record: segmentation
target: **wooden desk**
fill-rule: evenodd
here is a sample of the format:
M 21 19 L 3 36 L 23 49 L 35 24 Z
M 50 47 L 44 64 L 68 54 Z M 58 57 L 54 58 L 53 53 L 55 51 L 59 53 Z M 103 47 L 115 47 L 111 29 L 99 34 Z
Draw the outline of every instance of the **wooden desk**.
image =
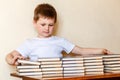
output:
M 66 78 L 54 79 L 55 80 L 120 80 L 120 73 L 118 74 L 106 74 L 102 75 L 88 76 L 83 76 L 70 78 Z M 20 76 L 15 73 L 11 73 L 10 75 L 15 77 L 22 78 L 22 80 L 41 80 L 43 79 L 38 79 L 30 77 L 22 76 Z

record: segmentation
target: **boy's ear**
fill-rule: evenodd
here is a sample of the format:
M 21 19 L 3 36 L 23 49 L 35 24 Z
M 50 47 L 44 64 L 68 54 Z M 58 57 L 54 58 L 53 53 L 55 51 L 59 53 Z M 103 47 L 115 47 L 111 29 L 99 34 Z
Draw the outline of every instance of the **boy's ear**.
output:
M 35 20 L 33 20 L 33 24 L 35 24 Z
M 37 21 L 33 20 L 33 24 L 35 27 L 36 23 L 36 22 Z

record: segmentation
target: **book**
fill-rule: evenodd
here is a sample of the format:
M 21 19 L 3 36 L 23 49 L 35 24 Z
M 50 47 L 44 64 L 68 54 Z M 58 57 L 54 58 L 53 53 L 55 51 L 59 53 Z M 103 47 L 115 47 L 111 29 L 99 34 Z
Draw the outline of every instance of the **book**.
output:
M 102 60 L 105 62 L 106 61 L 119 61 L 120 59 L 120 58 L 107 58 Z
M 120 67 L 120 64 L 111 64 L 107 65 L 104 65 L 105 68 L 109 68 L 112 67 L 110 68 Z
M 96 60 L 92 59 L 94 60 L 84 60 L 84 63 L 92 63 L 95 62 L 93 63 L 103 62 L 103 60 L 101 59 Z
M 83 61 L 79 61 L 78 59 L 78 61 L 76 60 L 74 61 L 63 61 L 63 64 L 69 64 L 76 63 L 83 64 Z
M 109 64 L 120 64 L 120 60 L 118 61 L 105 61 L 102 63 L 106 65 Z
M 85 72 L 85 75 L 100 75 L 105 73 L 102 71 L 98 71 L 96 72 Z
M 66 57 L 62 58 L 62 61 L 66 61 L 75 60 L 73 61 L 77 60 L 81 61 L 79 60 L 83 61 L 83 57 Z
M 120 70 L 105 70 L 105 73 L 120 73 Z
M 17 62 L 23 64 L 27 64 L 36 65 L 40 65 L 40 62 L 35 62 L 26 60 L 22 60 L 18 59 Z
M 45 68 L 52 67 L 62 67 L 62 65 L 60 64 L 48 65 L 50 64 L 46 65 L 48 64 L 44 65 L 41 65 L 41 68 Z
M 79 64 L 73 63 L 75 64 L 64 64 L 61 66 L 66 67 L 78 67 L 76 66 L 82 67 L 83 65 L 84 64 Z
M 29 69 L 25 68 L 27 69 L 17 69 L 18 72 L 39 72 L 43 70 L 40 69 L 35 68 L 37 69 L 34 68 L 32 69 L 27 68 Z
M 43 78 L 50 77 L 63 77 L 63 74 L 61 73 L 57 74 L 43 74 L 42 76 Z
M 77 66 L 79 67 L 64 67 L 63 70 L 84 70 L 85 68 L 86 67 L 81 67 Z
M 29 69 L 38 68 L 39 70 L 40 66 L 38 65 L 21 65 L 23 66 L 19 65 L 15 67 L 18 69 Z
M 104 64 L 102 63 L 84 63 L 85 68 L 87 66 L 100 66 Z
M 86 74 L 82 73 L 72 73 L 70 74 L 64 74 L 64 77 L 72 77 L 83 76 Z
M 27 75 L 27 77 L 34 78 L 34 79 L 38 79 L 42 80 L 42 75 Z
M 25 73 L 21 72 L 17 72 L 18 75 L 23 76 L 27 76 L 40 75 L 41 77 L 42 73 L 43 72 L 23 72 Z
M 54 71 L 43 71 L 42 74 L 57 74 L 61 73 L 62 75 L 63 71 L 61 70 L 58 70 Z
M 52 65 L 57 64 L 61 64 L 62 66 L 62 61 L 43 61 L 42 60 L 41 65 L 46 65 L 44 64 L 48 65 L 46 64 L 52 64 L 50 65 L 54 64 Z
M 42 80 L 53 80 L 62 79 L 63 77 L 64 76 L 60 77 L 61 76 L 57 77 L 48 77 L 44 78 L 46 77 L 42 78 Z
M 101 66 L 97 65 L 99 66 L 85 66 L 85 69 L 93 69 L 104 68 L 104 65 L 99 65 Z
M 61 67 L 57 68 L 42 68 L 42 72 L 45 71 L 54 71 L 59 70 L 57 71 L 62 70 L 64 69 Z
M 91 69 L 85 69 L 85 72 L 95 72 L 100 71 L 104 71 L 104 68 L 100 68 L 94 69 L 95 68 Z
M 39 58 L 38 61 L 60 61 L 62 59 L 58 58 Z
M 109 68 L 111 67 L 105 67 L 104 70 L 120 70 L 120 67 L 115 67 Z
M 64 70 L 63 72 L 64 74 L 69 73 L 84 73 L 84 70 Z

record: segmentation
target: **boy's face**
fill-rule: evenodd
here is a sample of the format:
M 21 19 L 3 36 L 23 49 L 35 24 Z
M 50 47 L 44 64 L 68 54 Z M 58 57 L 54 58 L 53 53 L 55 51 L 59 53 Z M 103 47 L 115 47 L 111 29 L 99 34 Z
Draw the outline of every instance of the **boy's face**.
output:
M 42 38 L 46 38 L 51 36 L 53 32 L 54 27 L 55 25 L 54 18 L 50 18 L 42 16 L 40 16 L 38 21 L 35 22 L 34 20 L 34 25 L 36 29 L 38 32 L 38 37 Z

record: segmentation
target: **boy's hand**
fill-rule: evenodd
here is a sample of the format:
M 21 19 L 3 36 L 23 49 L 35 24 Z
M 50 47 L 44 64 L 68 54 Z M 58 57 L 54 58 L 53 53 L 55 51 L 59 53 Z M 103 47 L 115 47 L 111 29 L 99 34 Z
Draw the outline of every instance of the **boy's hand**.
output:
M 102 52 L 104 54 L 114 54 L 112 52 L 106 49 L 103 49 Z
M 16 61 L 19 59 L 26 59 L 22 56 L 14 56 L 13 60 L 12 60 L 11 64 L 15 65 L 19 65 L 20 64 Z

